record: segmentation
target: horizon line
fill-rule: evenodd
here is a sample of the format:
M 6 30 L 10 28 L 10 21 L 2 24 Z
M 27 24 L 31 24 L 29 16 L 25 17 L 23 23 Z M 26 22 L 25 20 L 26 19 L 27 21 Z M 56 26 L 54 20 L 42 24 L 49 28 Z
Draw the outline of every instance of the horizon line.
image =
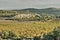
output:
M 41 8 L 37 8 L 31 7 L 33 8 L 30 7 L 28 8 L 0 8 L 0 10 L 16 10 L 27 9 L 31 8 L 32 9 L 42 9 L 53 8 L 60 8 L 58 7 L 51 7 Z

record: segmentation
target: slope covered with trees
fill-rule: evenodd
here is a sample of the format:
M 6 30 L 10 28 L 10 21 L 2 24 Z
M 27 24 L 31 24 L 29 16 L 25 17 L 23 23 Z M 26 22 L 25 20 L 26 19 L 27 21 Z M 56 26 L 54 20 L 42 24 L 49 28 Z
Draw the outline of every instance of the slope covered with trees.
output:
M 58 18 L 60 18 L 60 10 L 56 8 L 52 8 L 40 9 L 29 8 L 27 9 L 15 10 L 0 10 L 0 19 L 10 20 L 23 21 L 35 21 L 48 20 L 54 19 L 54 20 Z

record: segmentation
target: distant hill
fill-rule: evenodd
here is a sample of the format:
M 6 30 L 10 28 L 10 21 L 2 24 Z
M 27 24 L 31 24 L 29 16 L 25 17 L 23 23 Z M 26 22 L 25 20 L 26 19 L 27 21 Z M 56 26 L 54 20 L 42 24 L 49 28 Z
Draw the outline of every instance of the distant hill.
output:
M 8 10 L 3 10 L 5 11 L 9 11 L 7 12 L 13 13 L 13 11 L 19 13 L 23 12 L 24 13 L 29 13 L 29 12 L 41 14 L 49 14 L 60 15 L 60 8 L 49 8 L 41 9 L 31 8 L 27 8 L 25 9 L 20 9 Z M 0 11 L 2 11 L 1 9 Z
M 41 13 L 39 14 L 45 13 L 49 14 L 60 15 L 60 8 L 51 8 L 39 9 L 32 8 L 28 8 L 26 9 L 22 9 L 19 11 L 25 11 L 23 12 L 27 11 L 37 13 Z

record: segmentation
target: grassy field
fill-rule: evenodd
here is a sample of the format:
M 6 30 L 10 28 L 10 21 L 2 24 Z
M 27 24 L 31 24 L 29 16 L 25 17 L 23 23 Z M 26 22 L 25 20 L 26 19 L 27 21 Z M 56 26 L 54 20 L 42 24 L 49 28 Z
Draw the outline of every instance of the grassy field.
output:
M 12 31 L 17 37 L 21 36 L 30 37 L 39 36 L 43 34 L 48 34 L 48 33 L 53 31 L 53 29 L 59 26 L 60 26 L 60 21 L 43 21 L 45 22 L 38 21 L 34 21 L 30 22 L 32 21 L 28 22 L 21 22 L 8 20 L 0 20 L 0 32 L 4 30 L 8 31 Z M 7 32 L 6 31 L 6 33 L 7 33 Z

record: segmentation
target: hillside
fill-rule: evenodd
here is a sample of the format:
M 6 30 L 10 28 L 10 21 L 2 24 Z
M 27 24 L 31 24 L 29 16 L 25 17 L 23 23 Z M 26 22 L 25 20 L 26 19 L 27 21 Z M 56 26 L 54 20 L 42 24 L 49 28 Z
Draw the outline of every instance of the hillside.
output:
M 19 11 L 27 11 L 37 13 L 41 14 L 42 13 L 52 14 L 56 15 L 60 15 L 60 8 L 50 8 L 40 9 L 30 8 L 26 8 L 28 9 L 23 9 Z
M 32 8 L 29 8 L 25 9 L 21 9 L 17 10 L 19 9 L 13 10 L 0 10 L 0 19 L 12 20 L 25 21 L 35 21 L 48 20 L 53 19 L 60 18 L 60 9 L 56 8 L 51 8 L 39 9 Z

